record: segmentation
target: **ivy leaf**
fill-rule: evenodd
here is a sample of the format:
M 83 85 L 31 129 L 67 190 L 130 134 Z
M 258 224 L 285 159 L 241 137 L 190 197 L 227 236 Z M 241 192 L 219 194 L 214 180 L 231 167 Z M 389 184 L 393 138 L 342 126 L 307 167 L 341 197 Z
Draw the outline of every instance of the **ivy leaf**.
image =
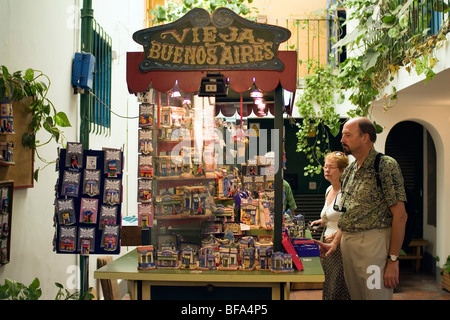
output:
M 54 116 L 54 120 L 57 125 L 61 127 L 71 127 L 71 124 L 67 116 L 64 112 L 59 112 Z
M 340 130 L 341 124 L 338 118 L 334 123 L 328 125 L 329 129 L 330 129 L 330 133 L 335 137 L 339 134 Z
M 7 83 L 9 74 L 9 72 L 7 68 L 7 67 L 2 65 L 2 73 L 4 82 Z
M 348 34 L 342 39 L 332 46 L 333 49 L 345 46 L 347 44 L 355 41 L 362 36 L 365 32 L 365 30 L 357 29 L 353 30 L 350 34 Z
M 382 26 L 385 27 L 390 27 L 394 25 L 396 21 L 396 17 L 392 15 L 391 16 L 387 16 L 383 17 L 382 21 L 384 25 Z
M 382 126 L 378 124 L 374 121 L 373 123 L 374 123 L 376 129 L 376 133 L 379 134 L 381 134 L 383 132 L 383 128 Z
M 43 128 L 48 132 L 52 134 L 53 133 L 52 128 L 53 128 L 51 123 L 50 123 L 47 121 L 46 121 L 42 123 Z
M 25 73 L 24 78 L 26 81 L 31 82 L 34 78 L 34 70 L 30 68 L 28 69 L 27 69 Z
M 369 48 L 366 53 L 363 59 L 362 66 L 363 69 L 367 70 L 373 67 L 376 63 L 381 53 L 379 51 L 372 49 L 374 48 Z
M 424 72 L 427 65 L 428 60 L 428 56 L 425 56 L 421 59 L 417 59 L 416 62 L 415 68 L 417 75 L 421 75 Z
M 35 135 L 25 132 L 22 137 L 22 145 L 31 149 L 34 148 L 35 144 Z
M 42 109 L 46 115 L 49 115 L 50 113 L 50 105 L 46 104 L 48 105 L 43 105 Z
M 33 174 L 33 179 L 37 182 L 38 181 L 39 169 L 36 169 Z

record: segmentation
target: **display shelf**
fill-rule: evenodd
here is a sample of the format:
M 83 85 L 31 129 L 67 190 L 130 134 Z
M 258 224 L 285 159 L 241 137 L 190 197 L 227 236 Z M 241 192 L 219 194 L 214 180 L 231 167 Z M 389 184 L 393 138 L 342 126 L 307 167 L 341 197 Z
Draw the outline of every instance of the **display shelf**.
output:
M 12 217 L 13 209 L 12 211 L 14 182 L 12 181 L 0 181 L 0 195 L 1 199 L 0 204 L 0 266 L 6 264 L 10 262 L 11 243 L 11 227 Z
M 29 123 L 31 122 L 33 114 L 30 111 L 29 106 L 31 102 L 31 98 L 11 103 L 1 103 L 1 114 L 0 118 L 1 122 L 0 142 L 1 148 L 0 157 L 1 161 L 0 166 L 0 181 L 14 181 L 14 189 L 20 189 L 33 187 L 34 183 L 33 175 L 34 169 L 34 149 L 26 148 L 22 145 L 22 137 L 25 133 L 29 133 Z
M 15 165 L 15 162 L 7 161 L 1 161 L 0 159 L 0 166 L 11 166 Z
M 159 221 L 158 222 L 158 226 L 161 227 L 167 227 L 185 224 L 194 223 L 198 223 L 204 221 L 208 221 L 211 217 L 212 216 L 203 215 L 199 216 L 183 215 L 172 215 L 168 216 L 155 216 L 155 220 Z
M 172 176 L 154 176 L 153 178 L 155 189 L 156 191 L 161 189 L 174 188 L 182 186 L 192 185 L 197 184 L 201 184 L 205 183 L 209 181 L 214 181 L 217 177 L 194 177 Z
M 301 271 L 295 271 L 291 273 L 274 273 L 267 271 L 234 271 L 216 270 L 204 272 L 193 270 L 168 269 L 138 270 L 136 266 L 138 258 L 137 250 L 135 249 L 115 260 L 111 263 L 93 272 L 95 279 L 124 279 L 132 282 L 137 293 L 134 297 L 140 299 L 157 299 L 159 296 L 150 294 L 152 286 L 167 286 L 172 292 L 170 299 L 181 298 L 179 290 L 186 286 L 205 287 L 209 286 L 213 288 L 224 287 L 231 288 L 223 298 L 232 299 L 236 299 L 238 293 L 245 288 L 250 288 L 254 291 L 263 286 L 271 289 L 268 299 L 289 299 L 290 287 L 290 283 L 316 283 L 324 281 L 324 274 L 318 257 L 302 258 L 302 262 L 305 268 Z M 210 294 L 209 299 L 218 298 Z M 280 293 L 280 285 L 282 288 Z
M 143 136 L 151 137 L 151 153 L 149 153 L 145 163 L 152 167 L 152 172 L 146 171 L 146 167 L 140 165 L 140 174 L 138 178 L 139 192 L 138 201 L 140 202 L 138 212 L 139 224 L 143 229 L 152 228 L 158 235 L 163 227 L 166 233 L 169 226 L 188 224 L 198 224 L 210 218 L 209 206 L 205 202 L 210 196 L 205 186 L 212 185 L 216 178 L 215 172 L 205 172 L 202 166 L 194 163 L 191 153 L 199 142 L 203 145 L 204 141 L 195 138 L 195 130 L 193 125 L 195 112 L 191 105 L 192 95 L 177 97 L 172 92 L 162 93 L 151 89 L 138 95 L 140 113 L 139 122 L 139 146 L 148 146 L 150 138 L 145 142 Z M 143 159 L 142 147 L 138 152 L 138 156 Z M 144 201 L 143 193 L 149 194 Z M 153 220 L 157 222 L 154 226 Z M 202 131 L 204 126 L 200 126 Z M 145 135 L 141 133 L 145 130 Z

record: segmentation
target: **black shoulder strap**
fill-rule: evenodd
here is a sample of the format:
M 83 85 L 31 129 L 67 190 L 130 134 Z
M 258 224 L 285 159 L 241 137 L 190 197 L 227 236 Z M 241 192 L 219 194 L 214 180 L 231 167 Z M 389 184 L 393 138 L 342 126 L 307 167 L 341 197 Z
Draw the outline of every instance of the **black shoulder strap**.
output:
M 377 180 L 377 185 L 382 189 L 381 181 L 379 173 L 379 165 L 381 157 L 385 154 L 379 153 L 376 156 L 374 163 L 375 172 L 375 176 Z

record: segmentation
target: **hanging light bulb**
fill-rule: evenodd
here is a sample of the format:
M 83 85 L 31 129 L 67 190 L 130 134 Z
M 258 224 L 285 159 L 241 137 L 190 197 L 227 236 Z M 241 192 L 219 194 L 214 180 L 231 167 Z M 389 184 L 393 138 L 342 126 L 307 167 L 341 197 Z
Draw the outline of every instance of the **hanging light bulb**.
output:
M 262 104 L 258 104 L 258 114 L 261 116 L 265 116 L 266 114 L 265 110 L 266 106 L 263 102 Z
M 250 96 L 255 99 L 257 98 L 261 98 L 263 97 L 263 93 L 253 84 L 252 89 L 250 93 Z
M 171 95 L 172 98 L 179 97 L 181 97 L 180 89 L 178 85 L 178 81 L 176 80 L 175 86 L 173 87 Z

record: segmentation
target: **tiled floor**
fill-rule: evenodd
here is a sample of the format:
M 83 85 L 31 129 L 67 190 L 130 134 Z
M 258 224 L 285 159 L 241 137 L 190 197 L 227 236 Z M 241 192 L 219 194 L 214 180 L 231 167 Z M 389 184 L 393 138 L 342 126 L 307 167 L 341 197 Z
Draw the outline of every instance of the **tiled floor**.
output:
M 394 300 L 450 300 L 450 292 L 442 289 L 441 284 L 436 281 L 435 275 L 425 273 L 401 272 L 400 277 L 400 285 L 394 290 Z M 291 291 L 290 300 L 322 300 L 322 290 L 315 290 L 301 290 Z

